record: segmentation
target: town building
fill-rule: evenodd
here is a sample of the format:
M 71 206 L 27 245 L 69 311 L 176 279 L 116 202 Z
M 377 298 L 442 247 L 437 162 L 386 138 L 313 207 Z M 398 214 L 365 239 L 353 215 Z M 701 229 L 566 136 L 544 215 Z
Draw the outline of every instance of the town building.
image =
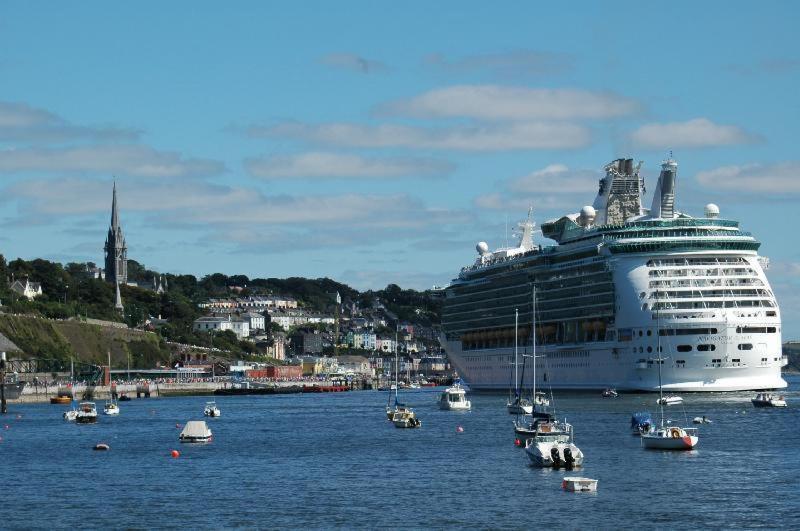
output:
M 10 289 L 16 293 L 32 301 L 34 298 L 43 294 L 40 282 L 32 282 L 27 279 L 21 280 L 16 280 L 11 284 Z
M 231 330 L 236 334 L 237 338 L 242 339 L 248 337 L 250 333 L 249 322 L 239 319 L 233 319 L 229 316 L 227 317 L 205 316 L 195 320 L 193 324 L 193 330 L 203 332 L 211 332 Z
M 290 338 L 292 349 L 295 355 L 302 356 L 308 354 L 321 354 L 323 350 L 323 336 L 316 330 L 297 330 Z

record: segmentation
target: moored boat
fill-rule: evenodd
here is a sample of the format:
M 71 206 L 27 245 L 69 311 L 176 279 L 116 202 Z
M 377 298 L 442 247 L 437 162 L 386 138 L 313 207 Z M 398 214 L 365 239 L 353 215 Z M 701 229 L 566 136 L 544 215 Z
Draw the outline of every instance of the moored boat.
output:
M 552 422 L 550 423 L 540 423 L 540 429 L 533 437 L 527 440 L 525 450 L 533 466 L 571 469 L 582 465 L 584 459 L 583 452 L 573 443 L 573 427 L 565 422 Z M 546 427 L 550 428 L 545 432 Z
M 754 406 L 758 408 L 769 407 L 787 407 L 787 404 L 783 396 L 776 397 L 770 393 L 764 392 L 757 394 L 751 401 Z
M 455 410 L 466 411 L 471 409 L 471 401 L 466 398 L 466 392 L 459 382 L 455 382 L 457 383 L 441 392 L 438 401 L 440 409 L 445 410 Z
M 98 416 L 95 403 L 86 401 L 88 402 L 81 402 L 78 406 L 77 412 L 75 417 L 75 421 L 80 424 L 96 423 Z
M 212 438 L 212 433 L 205 421 L 188 421 L 185 425 L 179 436 L 180 442 L 192 443 L 209 442 Z
M 209 417 L 221 417 L 221 411 L 217 406 L 215 401 L 211 401 L 206 403 L 204 410 L 204 416 Z
M 643 433 L 647 433 L 651 431 L 654 425 L 652 417 L 649 412 L 634 412 L 631 418 L 630 427 L 632 435 L 639 436 Z

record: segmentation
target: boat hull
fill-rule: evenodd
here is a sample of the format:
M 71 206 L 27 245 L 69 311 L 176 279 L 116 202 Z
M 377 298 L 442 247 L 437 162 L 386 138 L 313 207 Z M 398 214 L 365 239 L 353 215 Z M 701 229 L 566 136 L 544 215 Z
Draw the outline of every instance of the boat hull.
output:
M 698 444 L 698 437 L 687 435 L 675 438 L 669 437 L 663 437 L 642 435 L 641 439 L 644 447 L 648 449 L 671 450 L 691 450 Z

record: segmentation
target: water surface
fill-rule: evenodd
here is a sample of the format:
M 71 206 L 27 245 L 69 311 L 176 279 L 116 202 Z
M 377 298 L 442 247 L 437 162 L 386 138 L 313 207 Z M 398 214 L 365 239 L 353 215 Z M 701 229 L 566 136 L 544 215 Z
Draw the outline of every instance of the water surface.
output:
M 512 417 L 505 412 L 505 395 L 474 395 L 471 413 L 438 411 L 435 389 L 404 392 L 404 400 L 416 408 L 424 426 L 418 430 L 397 430 L 385 417 L 386 394 L 370 391 L 332 394 L 218 397 L 223 417 L 207 420 L 215 435 L 210 445 L 179 444 L 177 424 L 202 417 L 205 396 L 123 401 L 119 418 L 102 416 L 96 425 L 77 425 L 61 420 L 62 407 L 45 404 L 10 404 L 10 412 L 0 422 L 9 427 L 0 431 L 0 460 L 4 486 L 0 524 L 4 528 L 140 528 L 163 527 L 223 528 L 238 527 L 306 528 L 355 527 L 590 528 L 800 527 L 800 378 L 790 376 L 789 408 L 755 410 L 748 401 L 754 393 L 685 394 L 685 405 L 668 408 L 667 417 L 682 422 L 706 414 L 714 423 L 702 427 L 697 450 L 677 453 L 644 450 L 627 429 L 631 412 L 647 409 L 657 418 L 654 395 L 628 395 L 606 400 L 594 394 L 556 393 L 557 413 L 575 425 L 576 442 L 587 458 L 579 473 L 530 468 L 524 451 L 513 446 Z M 559 488 L 564 475 L 581 475 L 599 479 L 598 494 L 566 493 Z M 110 452 L 94 452 L 91 447 L 102 441 L 111 444 Z M 182 453 L 176 460 L 169 456 L 174 448 Z

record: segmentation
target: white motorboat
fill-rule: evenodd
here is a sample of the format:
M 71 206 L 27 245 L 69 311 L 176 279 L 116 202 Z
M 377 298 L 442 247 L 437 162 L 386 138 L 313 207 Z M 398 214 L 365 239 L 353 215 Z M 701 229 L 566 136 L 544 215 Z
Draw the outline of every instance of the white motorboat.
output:
M 179 435 L 179 441 L 190 443 L 209 442 L 212 438 L 212 433 L 205 421 L 188 421 Z
M 683 398 L 675 395 L 670 396 L 662 397 L 657 400 L 657 405 L 675 405 L 683 403 Z
M 563 489 L 569 492 L 596 492 L 597 488 L 598 480 L 584 477 L 565 477 L 562 483 L 562 489 Z
M 209 417 L 221 417 L 221 412 L 214 401 L 206 403 L 204 410 L 204 416 Z
M 438 400 L 440 409 L 445 410 L 456 410 L 465 411 L 471 409 L 471 402 L 466 397 L 466 391 L 457 381 L 454 385 L 442 391 Z
M 708 424 L 712 423 L 711 419 L 709 419 L 705 416 L 701 416 L 703 417 L 695 417 L 692 422 L 695 424 Z
M 582 452 L 573 442 L 573 429 L 571 425 L 565 422 L 561 423 L 555 422 L 539 422 L 539 428 L 536 434 L 526 442 L 525 450 L 532 464 L 541 467 L 563 468 L 570 469 L 583 465 L 584 456 Z
M 787 407 L 787 404 L 783 396 L 776 397 L 770 393 L 764 392 L 757 394 L 751 401 L 754 406 L 758 408 L 769 407 Z
M 602 393 L 602 397 L 607 398 L 614 398 L 618 397 L 618 393 L 615 389 L 611 388 L 606 388 Z
M 111 402 L 106 402 L 104 406 L 104 414 L 109 415 L 119 415 L 120 411 L 118 404 L 112 400 Z
M 94 402 L 81 402 L 78 407 L 78 409 L 75 418 L 75 422 L 82 424 L 95 423 L 97 420 L 97 413 L 96 406 Z
M 73 409 L 67 411 L 63 413 L 63 418 L 67 421 L 76 421 L 78 413 L 78 409 Z
M 403 408 L 394 412 L 392 421 L 396 428 L 417 428 L 421 427 L 421 421 L 416 416 L 415 412 L 408 408 Z

